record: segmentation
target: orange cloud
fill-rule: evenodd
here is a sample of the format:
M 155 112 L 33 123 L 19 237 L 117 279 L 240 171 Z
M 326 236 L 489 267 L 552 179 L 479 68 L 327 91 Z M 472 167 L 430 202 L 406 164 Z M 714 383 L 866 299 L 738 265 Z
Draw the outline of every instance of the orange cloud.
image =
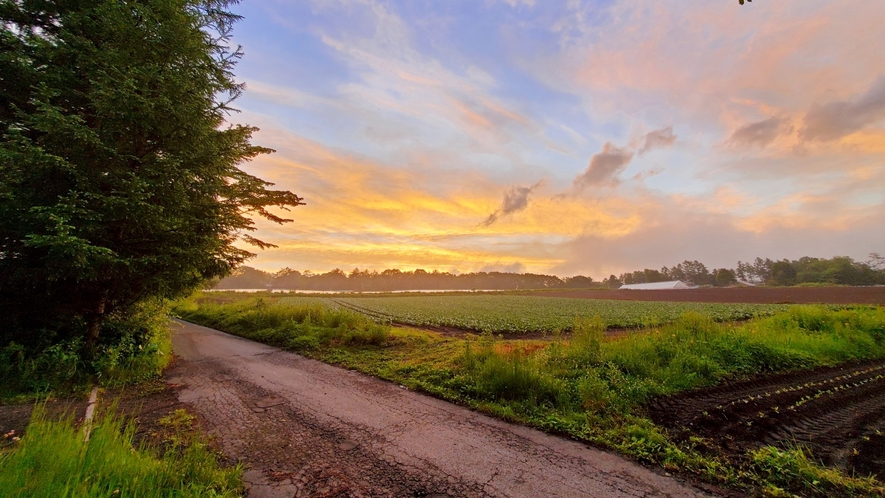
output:
M 885 73 L 885 61 L 870 43 L 885 17 L 885 4 L 860 0 L 832 3 L 776 2 L 754 10 L 727 8 L 716 2 L 687 1 L 672 5 L 648 0 L 621 1 L 610 9 L 611 21 L 586 32 L 583 36 L 563 38 L 561 53 L 544 54 L 542 60 L 526 63 L 537 78 L 553 87 L 576 93 L 587 101 L 589 109 L 614 115 L 663 105 L 694 119 L 719 119 L 724 121 L 738 113 L 743 123 L 758 121 L 772 115 L 801 116 L 815 103 L 849 98 L 869 88 L 872 78 Z M 746 114 L 748 104 L 762 112 Z
M 876 154 L 885 154 L 885 130 L 881 129 L 869 129 L 854 133 L 843 138 L 839 143 L 844 147 L 857 152 Z
M 327 147 L 317 142 L 277 130 L 261 137 L 263 143 L 279 150 L 275 155 L 258 157 L 248 168 L 282 188 L 295 191 L 306 199 L 307 204 L 290 213 L 294 223 L 281 226 L 258 221 L 259 238 L 278 245 L 278 249 L 263 251 L 261 261 L 265 263 L 293 258 L 316 265 L 314 270 L 327 270 L 334 266 L 387 267 L 421 267 L 430 269 L 479 268 L 490 264 L 519 265 L 529 271 L 545 272 L 563 261 L 547 249 L 534 254 L 538 247 L 556 244 L 587 232 L 614 237 L 623 235 L 641 225 L 643 204 L 617 197 L 593 200 L 578 196 L 562 196 L 542 185 L 536 187 L 536 194 L 521 210 L 513 210 L 493 224 L 480 228 L 480 223 L 500 205 L 503 188 L 476 171 L 450 170 L 436 166 L 431 157 L 422 170 L 384 166 L 371 160 Z M 305 266 L 293 262 L 283 262 L 282 266 Z

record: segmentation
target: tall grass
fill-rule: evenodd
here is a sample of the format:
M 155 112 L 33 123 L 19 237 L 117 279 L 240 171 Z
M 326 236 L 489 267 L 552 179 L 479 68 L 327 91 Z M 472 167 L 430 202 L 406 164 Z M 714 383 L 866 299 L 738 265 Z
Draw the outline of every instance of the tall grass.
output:
M 232 497 L 241 495 L 240 468 L 222 469 L 210 449 L 197 439 L 185 436 L 161 455 L 144 445 L 133 446 L 135 426 L 110 413 L 102 414 L 95 422 L 89 442 L 84 442 L 84 433 L 75 424 L 71 415 L 59 421 L 48 419 L 45 412 L 38 404 L 24 436 L 13 449 L 0 453 L 0 494 L 5 497 L 51 498 L 98 497 L 118 496 L 147 498 L 156 497 Z
M 800 447 L 781 449 L 768 446 L 750 452 L 749 455 L 754 467 L 763 478 L 765 495 L 784 498 L 796 496 L 786 490 L 804 489 L 817 496 L 883 496 L 885 489 L 875 477 L 849 476 L 835 469 L 824 467 L 811 456 L 807 451 Z
M 307 351 L 332 344 L 361 346 L 372 345 L 383 345 L 389 338 L 389 327 L 375 322 L 361 314 L 340 310 L 334 310 L 318 304 L 297 306 L 279 305 L 260 297 L 229 304 L 218 304 L 211 302 L 196 303 L 193 299 L 178 302 L 173 309 L 182 318 L 265 343 L 289 349 Z
M 503 400 L 524 402 L 533 405 L 548 403 L 578 409 L 615 410 L 621 413 L 630 413 L 654 396 L 716 384 L 726 377 L 806 368 L 885 356 L 885 310 L 874 308 L 834 311 L 822 307 L 804 306 L 741 326 L 720 324 L 698 313 L 688 311 L 672 324 L 615 340 L 604 340 L 602 320 L 576 320 L 571 340 L 555 342 L 530 354 L 503 352 L 488 340 L 467 344 L 465 352 L 456 362 L 461 391 L 491 401 Z

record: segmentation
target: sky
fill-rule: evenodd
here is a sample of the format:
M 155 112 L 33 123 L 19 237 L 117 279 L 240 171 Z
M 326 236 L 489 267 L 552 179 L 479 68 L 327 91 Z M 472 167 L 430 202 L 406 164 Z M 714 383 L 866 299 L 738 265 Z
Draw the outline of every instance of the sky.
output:
M 461 271 L 512 271 L 601 278 L 626 271 L 674 265 L 684 260 L 700 260 L 710 268 L 735 267 L 739 260 L 848 256 L 864 262 L 870 252 L 885 253 L 885 14 L 885 2 L 865 0 L 760 0 L 740 6 L 736 0 L 566 0 L 247 0 L 233 8 L 245 18 L 234 28 L 233 39 L 245 52 L 235 74 L 247 87 L 231 120 L 259 127 L 252 142 L 277 150 L 240 167 L 304 198 L 306 203 L 286 214 L 294 221 L 283 225 L 258 220 L 256 236 L 278 247 L 264 250 L 247 264 L 270 272 L 285 267 L 322 273 L 337 268 Z

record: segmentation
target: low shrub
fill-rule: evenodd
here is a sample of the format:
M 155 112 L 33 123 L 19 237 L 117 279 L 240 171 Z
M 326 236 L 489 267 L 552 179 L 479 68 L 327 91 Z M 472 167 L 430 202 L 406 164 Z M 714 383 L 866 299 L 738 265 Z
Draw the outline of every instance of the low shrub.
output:
M 96 382 L 106 386 L 116 386 L 140 382 L 159 374 L 171 359 L 171 336 L 168 328 L 167 307 L 159 302 L 147 302 L 141 304 L 126 316 L 112 316 L 102 327 L 99 344 L 93 348 L 88 347 L 83 338 L 72 338 L 51 342 L 36 342 L 28 346 L 12 342 L 0 347 L 0 398 L 9 398 L 15 396 L 38 396 L 51 392 L 62 393 L 80 390 Z M 37 333 L 52 337 L 50 332 L 42 331 Z
M 502 355 L 491 351 L 483 351 L 479 354 L 473 354 L 468 343 L 468 349 L 465 354 L 464 369 L 462 373 L 473 381 L 469 394 L 483 399 L 496 400 L 523 401 L 533 405 L 556 402 L 564 387 L 562 382 L 543 371 L 541 364 L 521 351 L 512 351 Z M 486 345 L 479 347 L 490 348 Z

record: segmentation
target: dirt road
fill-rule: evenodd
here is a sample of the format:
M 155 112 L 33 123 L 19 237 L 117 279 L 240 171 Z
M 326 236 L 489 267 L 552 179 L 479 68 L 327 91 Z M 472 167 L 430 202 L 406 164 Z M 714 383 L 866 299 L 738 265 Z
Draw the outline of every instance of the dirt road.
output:
M 703 492 L 609 453 L 521 426 L 509 424 L 365 375 L 335 367 L 200 326 L 179 322 L 174 326 L 174 348 L 179 361 L 167 373 L 169 383 L 178 384 L 179 398 L 203 417 L 210 432 L 218 438 L 226 454 L 247 464 L 252 470 L 245 475 L 252 496 L 381 496 L 636 497 L 683 497 L 706 496 Z

